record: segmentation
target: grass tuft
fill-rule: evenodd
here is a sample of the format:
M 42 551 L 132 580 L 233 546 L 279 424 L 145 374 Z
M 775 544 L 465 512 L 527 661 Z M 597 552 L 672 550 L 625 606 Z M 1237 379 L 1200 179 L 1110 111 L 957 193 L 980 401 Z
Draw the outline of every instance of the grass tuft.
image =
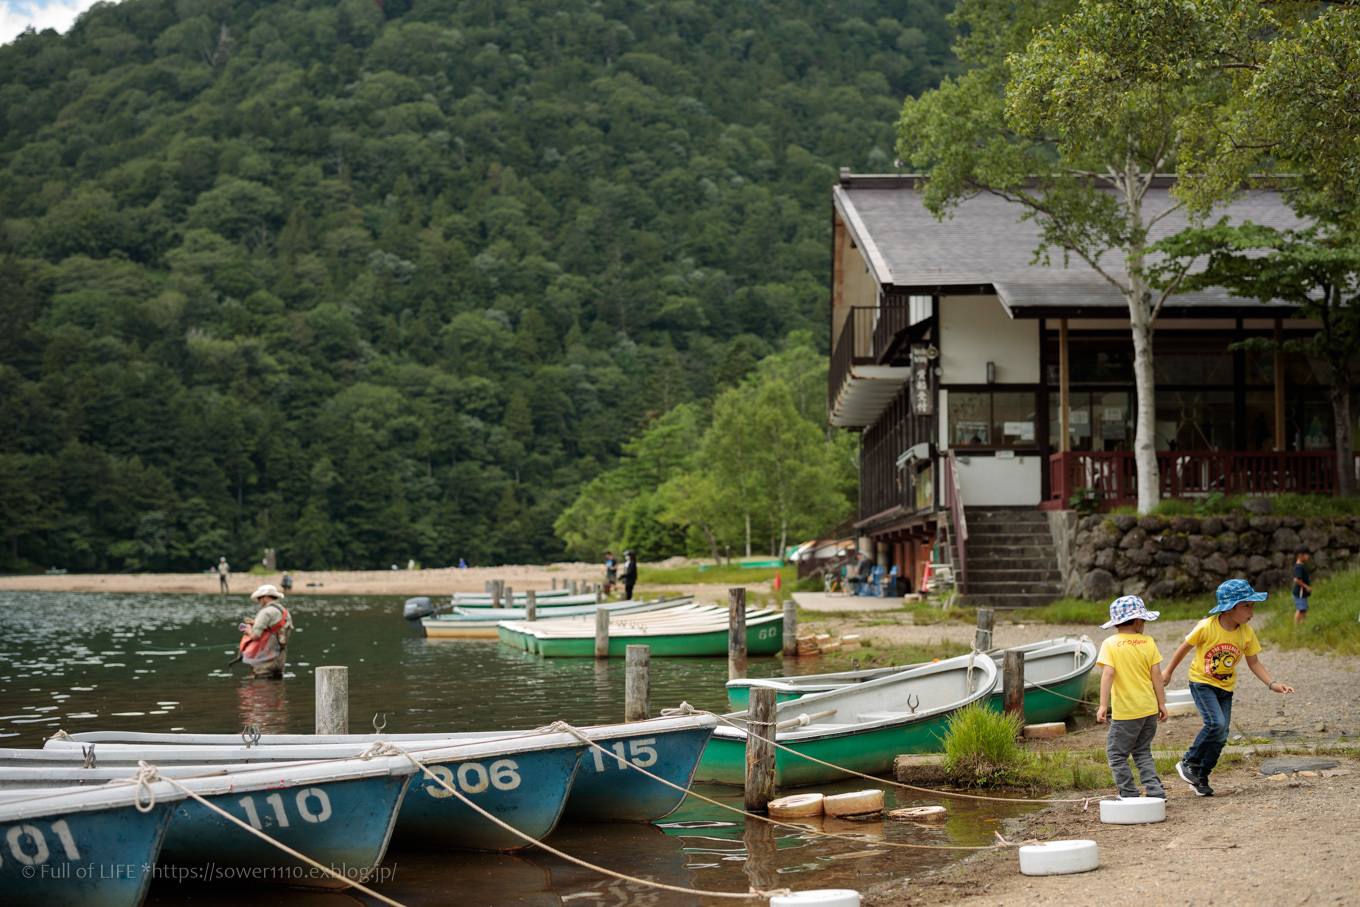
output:
M 1263 633 L 1270 641 L 1286 649 L 1305 648 L 1324 653 L 1348 655 L 1360 655 L 1360 619 L 1357 614 L 1360 600 L 1360 571 L 1345 571 L 1328 578 L 1315 579 L 1307 617 L 1302 627 L 1294 625 L 1294 608 L 1290 596 L 1283 592 L 1273 594 L 1268 604 L 1272 606 L 1269 620 L 1264 622 Z
M 1020 783 L 1031 757 L 1016 743 L 1022 724 L 1020 716 L 1004 714 L 978 703 L 974 703 L 952 714 L 949 721 L 944 743 L 946 777 L 952 783 L 964 786 L 987 787 L 1008 786 Z

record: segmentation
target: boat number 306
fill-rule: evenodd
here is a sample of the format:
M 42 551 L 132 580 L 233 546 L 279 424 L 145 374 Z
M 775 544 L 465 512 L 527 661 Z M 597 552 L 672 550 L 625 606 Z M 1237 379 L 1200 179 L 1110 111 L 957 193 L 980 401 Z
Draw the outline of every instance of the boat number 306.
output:
M 597 747 L 591 748 L 597 773 L 613 768 L 626 769 L 628 761 L 640 768 L 650 767 L 657 762 L 657 753 L 655 747 L 655 738 L 641 738 L 628 741 L 628 756 L 625 756 L 623 740 L 613 743 L 609 748 L 618 758 L 609 757 Z
M 501 759 L 486 766 L 477 762 L 458 763 L 456 770 L 450 766 L 440 764 L 429 766 L 428 770 L 448 786 L 455 786 L 466 794 L 479 794 L 491 787 L 504 791 L 514 790 L 520 786 L 521 781 L 516 761 L 509 759 Z M 424 786 L 429 795 L 436 798 L 447 798 L 454 793 L 433 780 Z

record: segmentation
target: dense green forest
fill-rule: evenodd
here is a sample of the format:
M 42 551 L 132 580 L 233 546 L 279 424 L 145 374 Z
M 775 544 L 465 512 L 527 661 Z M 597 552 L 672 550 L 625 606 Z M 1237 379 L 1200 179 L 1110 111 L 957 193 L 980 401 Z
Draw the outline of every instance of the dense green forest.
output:
M 540 561 L 622 539 L 628 523 L 588 537 L 556 523 L 586 487 L 628 464 L 623 445 L 660 427 L 684 425 L 694 452 L 726 389 L 759 395 L 760 360 L 827 348 L 830 190 L 838 167 L 889 170 L 899 103 L 954 71 L 947 0 L 812 2 L 454 0 L 129 0 L 93 7 L 66 35 L 29 33 L 0 49 L 0 569 L 205 569 L 223 554 L 240 564 L 275 546 L 286 567 L 379 567 L 413 557 L 428 565 Z M 758 548 L 775 537 L 767 505 Z

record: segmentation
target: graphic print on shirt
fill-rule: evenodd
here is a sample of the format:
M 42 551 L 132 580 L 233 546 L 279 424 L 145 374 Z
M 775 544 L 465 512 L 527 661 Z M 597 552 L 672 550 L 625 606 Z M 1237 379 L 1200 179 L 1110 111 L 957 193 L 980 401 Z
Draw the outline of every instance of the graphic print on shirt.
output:
M 1205 652 L 1203 669 L 1207 675 L 1221 681 L 1227 681 L 1232 677 L 1241 655 L 1240 649 L 1229 643 L 1221 643 Z

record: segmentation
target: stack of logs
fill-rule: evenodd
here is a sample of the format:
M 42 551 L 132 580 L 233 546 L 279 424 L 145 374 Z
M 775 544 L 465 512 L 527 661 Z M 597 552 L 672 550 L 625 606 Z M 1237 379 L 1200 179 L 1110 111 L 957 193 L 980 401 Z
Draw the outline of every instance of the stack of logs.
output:
M 856 634 L 834 637 L 829 634 L 818 634 L 797 636 L 797 656 L 803 656 L 818 655 L 860 645 L 860 637 Z

